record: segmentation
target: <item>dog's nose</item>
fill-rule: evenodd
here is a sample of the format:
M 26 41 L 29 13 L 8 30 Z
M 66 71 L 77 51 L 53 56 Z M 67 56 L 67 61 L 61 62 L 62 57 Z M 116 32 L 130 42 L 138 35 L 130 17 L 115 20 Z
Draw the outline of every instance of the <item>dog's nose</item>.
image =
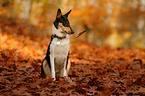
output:
M 74 31 L 71 31 L 71 34 L 74 34 Z

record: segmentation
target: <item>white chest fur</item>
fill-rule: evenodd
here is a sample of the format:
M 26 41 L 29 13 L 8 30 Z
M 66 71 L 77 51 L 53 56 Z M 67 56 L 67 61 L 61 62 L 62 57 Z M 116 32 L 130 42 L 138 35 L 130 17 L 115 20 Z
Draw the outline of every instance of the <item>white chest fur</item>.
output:
M 65 55 L 66 56 L 67 55 L 70 48 L 69 43 L 69 39 L 65 38 L 67 39 L 60 40 L 56 38 L 54 38 L 51 43 L 50 48 L 50 52 L 52 52 L 54 56 L 61 55 L 61 56 Z

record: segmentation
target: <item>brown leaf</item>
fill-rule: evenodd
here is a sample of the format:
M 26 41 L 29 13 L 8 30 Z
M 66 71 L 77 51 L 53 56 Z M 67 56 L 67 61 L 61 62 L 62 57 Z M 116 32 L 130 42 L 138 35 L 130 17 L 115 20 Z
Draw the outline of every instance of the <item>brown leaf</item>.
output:
M 59 90 L 64 93 L 68 92 L 67 91 L 67 89 L 63 87 L 62 86 Z

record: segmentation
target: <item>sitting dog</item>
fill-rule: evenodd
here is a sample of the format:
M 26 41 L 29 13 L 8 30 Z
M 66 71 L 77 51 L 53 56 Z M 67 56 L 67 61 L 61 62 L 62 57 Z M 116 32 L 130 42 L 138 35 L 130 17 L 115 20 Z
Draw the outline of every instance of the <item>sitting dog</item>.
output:
M 70 43 L 68 34 L 73 34 L 74 32 L 71 27 L 68 19 L 68 15 L 70 14 L 71 10 L 64 15 L 63 16 L 60 9 L 57 10 L 57 15 L 55 21 L 53 22 L 52 29 L 53 34 L 51 36 L 51 40 L 47 50 L 46 56 L 42 62 L 41 67 L 41 76 L 48 78 L 50 78 L 48 77 L 54 78 L 55 81 L 57 77 L 62 77 L 66 76 L 67 78 L 70 67 L 69 54 L 70 47 L 69 43 Z

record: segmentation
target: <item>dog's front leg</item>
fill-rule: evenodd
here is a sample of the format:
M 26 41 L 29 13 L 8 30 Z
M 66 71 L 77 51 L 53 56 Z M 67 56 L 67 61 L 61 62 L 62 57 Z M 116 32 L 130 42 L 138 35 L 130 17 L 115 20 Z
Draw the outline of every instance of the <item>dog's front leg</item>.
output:
M 64 71 L 63 76 L 67 77 L 67 72 L 65 67 L 64 66 Z
M 66 76 L 67 78 L 67 73 L 66 68 L 67 58 L 64 63 L 63 73 L 63 77 Z
M 55 79 L 53 80 L 56 80 L 55 75 L 56 72 L 55 71 L 54 57 L 54 54 L 50 54 L 50 58 L 51 66 L 51 77 Z

